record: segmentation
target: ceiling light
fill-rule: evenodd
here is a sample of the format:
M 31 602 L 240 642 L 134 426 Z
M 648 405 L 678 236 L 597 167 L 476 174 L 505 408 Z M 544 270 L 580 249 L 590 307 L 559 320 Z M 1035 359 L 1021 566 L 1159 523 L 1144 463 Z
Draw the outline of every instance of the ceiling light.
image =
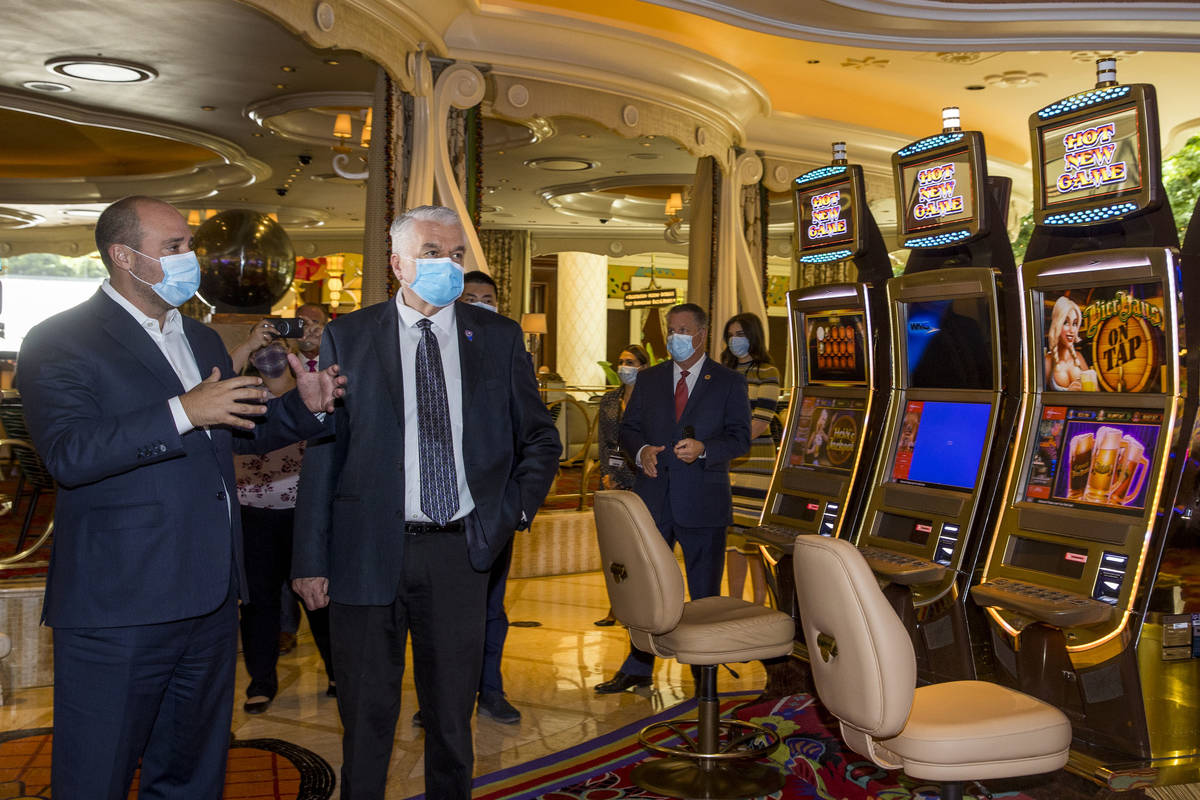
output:
M 283 89 L 287 88 L 286 84 L 282 83 L 275 83 L 273 85 L 275 89 Z
M 347 139 L 351 138 L 353 132 L 351 119 L 349 113 L 338 113 L 336 116 L 333 131 L 333 136 L 340 139 Z
M 288 73 L 296 72 L 296 67 L 288 65 L 281 66 L 281 70 Z
M 585 133 L 580 133 L 579 135 L 578 133 L 578 138 L 583 139 L 589 139 L 591 138 L 591 134 Z
M 136 63 L 100 57 L 76 56 L 66 56 L 51 59 L 45 62 L 44 67 L 55 73 L 85 80 L 112 83 L 132 83 L 153 80 L 159 74 L 151 67 Z
M 216 107 L 211 105 L 205 105 L 200 107 L 202 111 L 210 112 L 216 110 Z
M 525 166 L 550 171 L 584 171 L 592 169 L 598 165 L 597 163 L 586 159 L 570 157 L 545 157 L 524 161 Z
M 628 156 L 631 158 L 645 160 L 655 160 L 660 158 L 660 154 L 643 152 L 641 153 L 633 153 Z
M 329 59 L 325 59 L 324 62 L 326 65 L 335 66 L 339 65 L 340 62 L 336 59 L 331 58 Z
M 41 81 L 34 80 L 24 82 L 20 85 L 26 89 L 48 93 L 63 93 L 72 91 L 72 87 L 65 84 L 47 81 Z
M 984 85 L 979 85 L 968 85 L 964 87 L 967 91 L 980 91 L 986 88 Z

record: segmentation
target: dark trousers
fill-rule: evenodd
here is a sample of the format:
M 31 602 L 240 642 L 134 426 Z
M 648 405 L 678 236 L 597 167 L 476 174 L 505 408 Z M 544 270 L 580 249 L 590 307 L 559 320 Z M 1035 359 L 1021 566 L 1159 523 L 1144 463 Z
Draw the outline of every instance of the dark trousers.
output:
M 241 628 L 243 655 L 250 681 L 246 693 L 247 697 L 262 696 L 273 698 L 278 688 L 276 668 L 278 660 L 281 606 L 281 586 L 288 580 L 290 573 L 293 533 L 294 509 L 270 509 L 242 506 L 243 548 L 249 600 L 241 609 Z M 335 681 L 331 651 L 328 607 L 314 611 L 306 611 L 313 637 L 323 660 L 329 680 Z
M 508 576 L 512 560 L 513 546 L 511 540 L 493 566 L 489 575 L 487 591 L 483 663 L 479 687 L 479 694 L 503 693 L 503 684 L 501 672 L 501 663 L 504 645 L 509 627 L 509 623 L 504 604 Z
M 660 517 L 656 516 L 655 521 L 661 534 L 672 549 L 677 541 L 683 552 L 689 599 L 694 600 L 720 594 L 721 579 L 724 566 L 726 527 L 686 527 L 675 524 L 672 519 L 669 498 Z M 652 676 L 654 665 L 654 656 L 631 645 L 630 652 L 620 669 L 624 673 L 636 676 Z
M 433 533 L 416 535 L 404 534 L 403 568 L 396 599 L 389 606 L 359 606 L 331 603 L 332 645 L 338 671 L 338 706 L 344 729 L 341 800 L 376 800 L 383 799 L 396 724 L 399 717 L 407 635 L 412 638 L 414 679 L 425 732 L 425 788 L 429 800 L 468 800 L 473 769 L 471 719 L 481 672 L 489 572 L 476 572 L 468 561 L 464 533 Z
M 54 744 L 52 762 L 52 794 L 56 799 L 125 800 L 140 757 L 142 769 L 138 798 L 160 798 L 172 800 L 218 800 L 222 796 L 229 743 L 236 658 L 237 606 L 233 590 L 216 610 L 199 617 L 157 624 L 111 628 L 58 628 L 54 630 Z

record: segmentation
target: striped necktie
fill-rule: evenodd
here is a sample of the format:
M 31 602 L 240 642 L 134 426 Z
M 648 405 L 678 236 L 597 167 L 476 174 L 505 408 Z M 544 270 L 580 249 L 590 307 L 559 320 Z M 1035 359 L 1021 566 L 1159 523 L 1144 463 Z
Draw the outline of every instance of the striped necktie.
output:
M 416 352 L 416 391 L 419 445 L 421 511 L 438 525 L 447 525 L 459 507 L 459 500 L 448 399 L 439 344 L 432 330 L 430 320 L 422 319 L 416 323 L 421 331 L 421 339 Z

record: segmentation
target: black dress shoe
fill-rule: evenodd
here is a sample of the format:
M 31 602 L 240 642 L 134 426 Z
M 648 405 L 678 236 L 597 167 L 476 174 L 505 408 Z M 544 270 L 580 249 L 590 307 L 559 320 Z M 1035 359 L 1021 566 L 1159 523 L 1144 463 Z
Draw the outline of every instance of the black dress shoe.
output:
M 419 709 L 412 717 L 412 724 L 416 727 L 423 728 L 423 722 L 421 712 Z
M 243 706 L 243 710 L 249 714 L 255 715 L 264 713 L 271 706 L 272 698 L 258 695 L 247 699 Z
M 623 692 L 631 688 L 643 688 L 652 686 L 652 676 L 635 676 L 618 671 L 611 680 L 598 684 L 593 688 L 596 694 L 610 694 Z
M 477 705 L 477 713 L 482 716 L 487 717 L 504 724 L 515 724 L 521 721 L 521 712 L 509 703 L 502 692 L 490 693 L 480 694 Z
M 336 684 L 331 681 L 328 685 L 325 694 L 327 697 L 336 698 L 337 696 L 337 691 Z

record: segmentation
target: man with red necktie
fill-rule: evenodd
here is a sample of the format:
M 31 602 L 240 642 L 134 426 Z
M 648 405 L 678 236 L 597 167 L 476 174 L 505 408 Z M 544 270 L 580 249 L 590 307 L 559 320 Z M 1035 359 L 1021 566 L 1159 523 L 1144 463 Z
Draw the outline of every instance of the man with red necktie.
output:
M 706 357 L 708 322 L 706 311 L 691 302 L 673 307 L 667 314 L 668 349 L 673 359 L 641 371 L 621 422 L 620 445 L 639 467 L 633 490 L 642 498 L 669 546 L 679 542 L 684 555 L 689 594 L 692 600 L 719 594 L 724 558 L 726 526 L 732 522 L 728 462 L 748 451 L 750 443 L 750 411 L 745 377 Z M 631 653 L 613 678 L 594 687 L 598 694 L 618 693 L 634 687 L 651 686 L 654 656 L 631 646 Z

